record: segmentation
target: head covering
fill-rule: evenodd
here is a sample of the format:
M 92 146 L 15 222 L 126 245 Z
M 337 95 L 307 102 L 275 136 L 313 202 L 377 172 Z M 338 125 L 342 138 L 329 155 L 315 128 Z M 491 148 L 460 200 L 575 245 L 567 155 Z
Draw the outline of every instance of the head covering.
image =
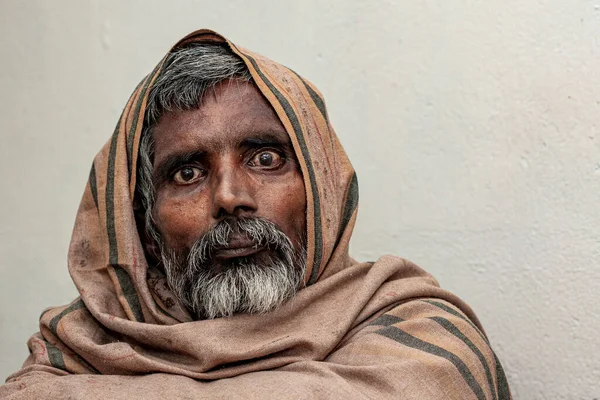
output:
M 60 383 L 52 386 L 56 393 L 85 393 L 84 398 L 141 396 L 147 399 L 182 392 L 191 396 L 216 397 L 235 393 L 249 397 L 299 397 L 303 394 L 355 397 L 356 393 L 390 395 L 407 389 L 419 399 L 439 392 L 448 398 L 500 398 L 501 368 L 490 350 L 480 324 L 470 308 L 457 297 L 439 287 L 435 279 L 415 265 L 397 257 L 386 256 L 373 263 L 358 263 L 348 256 L 348 246 L 357 214 L 358 186 L 355 173 L 329 121 L 323 97 L 312 84 L 288 68 L 231 43 L 215 32 L 200 29 L 177 42 L 174 49 L 194 41 L 226 45 L 245 62 L 257 87 L 272 106 L 290 137 L 305 181 L 308 247 L 306 285 L 294 298 L 272 312 L 261 315 L 239 315 L 211 320 L 193 321 L 170 292 L 162 272 L 147 263 L 135 219 L 134 204 L 138 151 L 149 89 L 160 72 L 163 61 L 138 85 L 127 103 L 110 140 L 96 156 L 78 212 L 69 252 L 69 271 L 81 296 L 68 306 L 47 309 L 40 318 L 40 331 L 28 341 L 31 354 L 20 371 L 12 375 L 0 393 L 31 395 L 46 390 L 49 377 L 62 376 Z M 420 322 L 442 313 L 451 326 L 424 327 Z M 127 380 L 130 375 L 138 376 L 138 381 Z M 453 328 L 461 334 L 449 335 Z

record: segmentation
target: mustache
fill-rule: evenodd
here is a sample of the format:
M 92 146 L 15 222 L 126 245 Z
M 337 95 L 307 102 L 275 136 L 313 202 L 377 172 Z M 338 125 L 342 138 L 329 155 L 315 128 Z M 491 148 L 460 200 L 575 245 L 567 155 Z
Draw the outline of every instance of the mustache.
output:
M 188 262 L 196 267 L 207 264 L 219 250 L 229 248 L 233 240 L 246 240 L 252 243 L 253 248 L 263 248 L 276 251 L 281 255 L 286 255 L 294 253 L 293 246 L 291 239 L 273 223 L 265 218 L 257 217 L 243 217 L 234 219 L 224 219 L 214 226 L 193 244 L 187 256 Z

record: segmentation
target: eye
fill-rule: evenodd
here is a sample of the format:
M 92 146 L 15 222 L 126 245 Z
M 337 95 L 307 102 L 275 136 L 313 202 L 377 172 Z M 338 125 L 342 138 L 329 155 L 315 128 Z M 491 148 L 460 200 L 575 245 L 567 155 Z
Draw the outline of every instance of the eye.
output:
M 280 166 L 284 161 L 283 157 L 278 153 L 274 151 L 270 150 L 262 151 L 255 154 L 249 163 L 250 165 L 265 169 L 274 169 Z
M 203 171 L 196 167 L 189 166 L 185 166 L 176 171 L 173 177 L 173 181 L 178 184 L 183 185 L 190 184 L 195 182 L 199 180 L 203 175 Z

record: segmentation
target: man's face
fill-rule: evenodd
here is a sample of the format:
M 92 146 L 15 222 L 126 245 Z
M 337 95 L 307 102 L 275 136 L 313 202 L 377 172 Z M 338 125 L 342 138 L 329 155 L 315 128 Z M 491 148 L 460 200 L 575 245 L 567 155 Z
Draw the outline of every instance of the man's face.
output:
M 289 238 L 295 252 L 300 254 L 306 233 L 306 201 L 304 184 L 290 140 L 283 126 L 270 105 L 253 84 L 237 81 L 224 81 L 206 93 L 199 109 L 165 113 L 153 131 L 155 146 L 153 168 L 156 196 L 153 215 L 157 229 L 161 235 L 163 251 L 168 250 L 181 257 L 187 256 L 201 238 L 223 222 L 233 222 L 256 218 L 268 221 Z M 275 250 L 267 246 L 258 246 L 245 234 L 234 229 L 225 246 L 215 247 L 203 267 L 217 273 L 233 267 L 240 269 L 239 260 L 254 260 L 259 267 L 275 256 Z

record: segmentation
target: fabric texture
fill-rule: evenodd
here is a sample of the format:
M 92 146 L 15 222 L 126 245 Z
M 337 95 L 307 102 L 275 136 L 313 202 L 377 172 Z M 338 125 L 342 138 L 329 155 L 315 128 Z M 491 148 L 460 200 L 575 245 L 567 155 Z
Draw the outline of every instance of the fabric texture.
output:
M 411 262 L 387 255 L 373 263 L 358 263 L 348 256 L 348 246 L 357 214 L 358 190 L 356 175 L 329 122 L 323 98 L 312 84 L 284 66 L 237 46 L 212 31 L 199 30 L 182 39 L 175 47 L 194 41 L 225 44 L 245 62 L 258 88 L 276 111 L 292 141 L 305 183 L 307 200 L 308 264 L 304 288 L 286 304 L 265 315 L 238 315 L 228 318 L 193 321 L 169 290 L 163 272 L 147 264 L 134 215 L 137 156 L 148 92 L 161 68 L 162 62 L 141 82 L 128 101 L 111 138 L 95 158 L 76 219 L 68 260 L 70 273 L 80 295 L 71 305 L 45 310 L 40 319 L 40 331 L 27 341 L 31 353 L 21 370 L 10 376 L 0 390 L 0 398 L 20 399 L 41 398 L 97 399 L 168 398 L 309 398 L 506 399 L 511 398 L 504 374 L 473 311 L 460 299 L 439 287 L 434 278 Z

